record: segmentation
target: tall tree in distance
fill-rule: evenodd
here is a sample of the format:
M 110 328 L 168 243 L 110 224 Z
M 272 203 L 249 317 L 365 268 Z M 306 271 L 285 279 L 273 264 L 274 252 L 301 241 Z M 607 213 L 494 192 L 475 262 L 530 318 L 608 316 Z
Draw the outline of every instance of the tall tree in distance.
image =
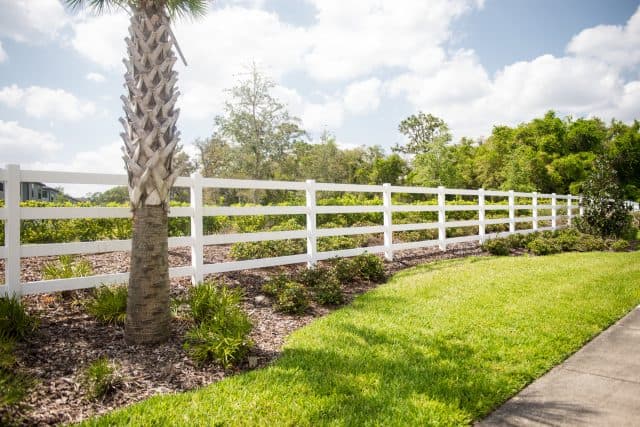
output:
M 247 178 L 260 179 L 273 179 L 281 162 L 291 148 L 293 141 L 304 137 L 306 133 L 300 126 L 300 120 L 290 115 L 285 106 L 272 96 L 271 92 L 275 86 L 274 82 L 260 72 L 254 63 L 248 73 L 246 79 L 241 81 L 238 85 L 228 90 L 232 98 L 225 103 L 224 115 L 220 115 L 215 118 L 215 123 L 217 130 L 216 135 L 229 141 L 231 145 L 239 148 L 238 168 L 248 173 Z
M 399 125 L 398 130 L 408 138 L 407 145 L 401 145 L 397 144 L 393 150 L 407 154 L 420 154 L 430 151 L 435 145 L 440 146 L 447 144 L 451 141 L 451 135 L 447 124 L 441 119 L 430 114 L 420 112 L 416 115 L 412 115 L 402 121 Z
M 122 136 L 124 143 L 123 156 L 128 174 L 129 195 L 133 216 L 133 233 L 125 331 L 126 342 L 133 344 L 153 344 L 166 341 L 170 334 L 169 282 L 168 265 L 168 215 L 170 190 L 180 172 L 173 164 L 179 137 L 176 126 L 179 110 L 174 107 L 179 94 L 176 86 L 177 74 L 173 69 L 176 59 L 173 49 L 176 43 L 170 28 L 170 18 L 178 15 L 197 16 L 205 13 L 207 0 L 65 0 L 72 9 L 89 7 L 100 13 L 113 7 L 124 7 L 130 14 L 129 37 L 125 38 L 127 49 L 125 83 L 128 95 L 122 96 L 125 118 L 120 119 L 124 129 Z

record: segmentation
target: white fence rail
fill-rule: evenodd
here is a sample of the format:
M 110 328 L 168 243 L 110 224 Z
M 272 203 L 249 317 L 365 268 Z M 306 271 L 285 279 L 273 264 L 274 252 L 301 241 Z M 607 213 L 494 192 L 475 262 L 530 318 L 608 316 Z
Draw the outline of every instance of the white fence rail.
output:
M 524 233 L 541 230 L 552 230 L 571 222 L 581 212 L 579 196 L 496 191 L 396 186 L 388 185 L 357 185 L 304 182 L 266 181 L 202 178 L 198 173 L 188 178 L 182 177 L 176 181 L 176 187 L 190 187 L 190 207 L 172 207 L 169 215 L 173 217 L 189 217 L 191 225 L 190 236 L 169 238 L 169 247 L 187 246 L 191 248 L 191 266 L 170 268 L 170 277 L 191 276 L 193 283 L 199 283 L 208 274 L 298 263 L 313 265 L 316 261 L 339 257 L 354 256 L 365 252 L 382 254 L 391 261 L 395 251 L 433 246 L 445 250 L 449 244 L 484 240 L 517 232 Z M 5 258 L 5 284 L 0 286 L 0 294 L 20 295 L 86 288 L 104 284 L 124 282 L 128 280 L 128 273 L 110 274 L 68 279 L 21 282 L 21 258 L 25 257 L 96 253 L 114 251 L 128 251 L 131 247 L 131 240 L 116 240 L 43 244 L 21 244 L 20 229 L 22 220 L 88 218 L 130 218 L 129 208 L 84 207 L 48 207 L 36 208 L 20 206 L 20 182 L 126 185 L 126 176 L 122 175 L 22 170 L 16 165 L 8 165 L 6 169 L 0 169 L 0 181 L 4 182 L 5 207 L 0 208 L 0 220 L 4 221 L 5 239 L 4 246 L 0 247 L 0 258 Z M 203 256 L 204 246 L 281 239 L 306 239 L 306 254 L 250 260 L 205 264 Z M 270 231 L 251 233 L 203 235 L 203 216 L 266 215 L 292 215 L 306 215 L 306 230 Z M 207 188 L 291 190 L 306 192 L 305 206 L 251 206 L 245 207 L 203 206 L 203 190 Z M 382 213 L 383 224 L 376 226 L 341 228 L 316 228 L 316 216 L 320 214 L 367 213 Z M 317 238 L 330 236 L 365 234 L 378 233 L 384 236 L 383 245 L 342 250 L 318 252 Z M 382 205 L 352 206 L 321 206 L 316 203 L 316 192 L 357 192 L 380 193 Z M 437 212 L 438 220 L 430 223 L 394 224 L 392 215 L 399 212 Z M 394 232 L 438 229 L 438 239 L 413 242 L 394 242 Z M 398 193 L 435 195 L 438 203 L 434 205 L 394 204 L 392 195 Z M 447 238 L 447 229 L 453 227 L 478 227 L 477 234 Z M 477 212 L 477 219 L 448 221 L 446 212 L 471 211 Z M 447 196 L 470 196 L 476 199 L 474 204 L 448 204 Z M 486 231 L 487 224 L 509 224 L 509 231 L 490 235 Z M 486 211 L 506 210 L 509 215 L 502 218 L 486 219 Z M 487 197 L 505 198 L 508 204 L 487 203 Z M 531 228 L 517 230 L 516 223 L 531 223 Z M 527 204 L 516 204 L 516 199 L 531 199 Z M 529 210 L 530 216 L 518 216 L 518 211 Z M 550 215 L 539 216 L 541 211 L 550 211 Z M 540 226 L 542 221 L 546 221 L 545 227 Z

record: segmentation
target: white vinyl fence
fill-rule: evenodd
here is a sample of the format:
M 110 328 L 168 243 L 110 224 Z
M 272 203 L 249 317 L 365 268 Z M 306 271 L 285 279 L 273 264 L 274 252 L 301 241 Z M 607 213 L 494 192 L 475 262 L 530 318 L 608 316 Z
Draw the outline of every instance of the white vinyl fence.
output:
M 482 242 L 486 239 L 511 234 L 555 229 L 571 223 L 573 217 L 582 213 L 578 196 L 501 191 L 413 187 L 384 185 L 356 185 L 321 183 L 310 180 L 303 182 L 265 181 L 203 178 L 199 174 L 179 178 L 174 186 L 191 188 L 190 207 L 172 207 L 169 216 L 174 217 L 190 217 L 191 236 L 169 238 L 169 247 L 191 247 L 191 266 L 170 268 L 170 277 L 191 277 L 193 283 L 200 283 L 207 274 L 299 263 L 313 265 L 316 261 L 367 253 L 382 253 L 390 261 L 395 251 L 436 246 L 443 250 L 450 244 L 465 242 Z M 88 184 L 127 185 L 126 175 L 21 170 L 18 165 L 8 165 L 6 169 L 0 169 L 0 181 L 4 182 L 5 207 L 0 209 L 0 220 L 4 220 L 5 242 L 0 249 L 0 258 L 5 258 L 5 284 L 0 287 L 0 294 L 21 295 L 94 287 L 101 284 L 119 283 L 128 281 L 128 273 L 20 283 L 21 258 L 70 254 L 82 254 L 131 250 L 131 240 L 116 240 L 43 244 L 20 244 L 20 228 L 21 220 L 91 218 L 131 218 L 129 208 L 87 207 L 20 207 L 20 182 L 38 182 L 68 184 Z M 283 239 L 306 239 L 307 252 L 303 254 L 259 259 L 205 264 L 203 258 L 203 246 Z M 306 230 L 301 230 L 203 235 L 203 216 L 273 215 L 306 215 Z M 203 206 L 203 192 L 205 188 L 284 190 L 300 191 L 306 193 L 306 206 Z M 318 252 L 317 239 L 321 237 L 378 233 L 384 236 L 383 244 L 378 246 L 323 252 Z M 383 225 L 340 228 L 316 228 L 317 214 L 346 214 L 350 213 L 382 213 Z M 316 204 L 316 192 L 360 192 L 381 194 L 382 205 L 352 206 L 324 206 Z M 437 212 L 438 221 L 429 223 L 398 224 L 392 221 L 395 212 Z M 438 239 L 412 242 L 398 242 L 393 239 L 394 232 L 421 230 L 438 229 Z M 438 203 L 434 205 L 392 204 L 393 193 L 436 195 Z M 477 234 L 447 238 L 447 229 L 453 227 L 478 227 Z M 477 219 L 448 221 L 446 213 L 454 211 L 477 211 Z M 486 233 L 486 226 L 492 224 L 509 224 L 509 231 L 491 234 Z M 451 198 L 464 196 L 473 198 L 473 204 L 453 204 Z M 504 218 L 486 219 L 486 211 L 504 211 Z M 530 228 L 516 230 L 516 223 L 530 223 Z M 509 203 L 486 203 L 493 198 L 502 198 Z M 518 216 L 523 210 L 531 214 L 527 216 Z M 515 204 L 525 199 L 526 204 Z

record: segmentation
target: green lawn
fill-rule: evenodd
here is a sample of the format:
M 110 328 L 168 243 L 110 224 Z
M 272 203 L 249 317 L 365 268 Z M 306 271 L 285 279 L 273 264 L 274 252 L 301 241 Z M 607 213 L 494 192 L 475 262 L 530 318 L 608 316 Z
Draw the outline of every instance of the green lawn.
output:
M 396 274 L 389 283 L 360 297 L 352 304 L 292 334 L 280 359 L 268 368 L 239 375 L 190 393 L 156 397 L 89 422 L 98 425 L 128 424 L 142 425 L 464 425 L 481 418 L 530 382 L 567 357 L 592 337 L 640 303 L 640 252 L 627 253 L 572 253 L 543 257 L 476 258 L 425 265 Z

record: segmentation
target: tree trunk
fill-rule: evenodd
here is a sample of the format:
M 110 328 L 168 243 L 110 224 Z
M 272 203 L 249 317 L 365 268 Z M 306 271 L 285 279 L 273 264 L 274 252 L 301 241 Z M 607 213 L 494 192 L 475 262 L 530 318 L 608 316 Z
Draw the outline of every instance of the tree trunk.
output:
M 169 286 L 168 263 L 168 222 L 166 212 L 162 206 L 145 206 L 135 210 L 134 217 L 131 261 L 127 303 L 126 330 L 125 338 L 128 343 L 135 344 L 153 344 L 166 341 L 170 334 Z
M 179 93 L 176 89 L 177 73 L 172 69 L 176 59 L 172 49 L 173 43 L 169 26 L 169 19 L 162 6 L 150 1 L 143 1 L 134 7 L 129 30 L 131 36 L 126 39 L 129 56 L 124 62 L 127 69 L 125 78 L 128 95 L 122 97 L 126 119 L 121 119 L 125 132 L 121 135 L 124 142 L 124 159 L 127 166 L 130 198 L 134 221 L 125 340 L 132 344 L 154 344 L 167 340 L 170 332 L 167 217 L 169 208 L 169 192 L 179 172 L 173 165 L 173 157 L 179 138 L 176 123 L 179 111 L 174 107 Z

